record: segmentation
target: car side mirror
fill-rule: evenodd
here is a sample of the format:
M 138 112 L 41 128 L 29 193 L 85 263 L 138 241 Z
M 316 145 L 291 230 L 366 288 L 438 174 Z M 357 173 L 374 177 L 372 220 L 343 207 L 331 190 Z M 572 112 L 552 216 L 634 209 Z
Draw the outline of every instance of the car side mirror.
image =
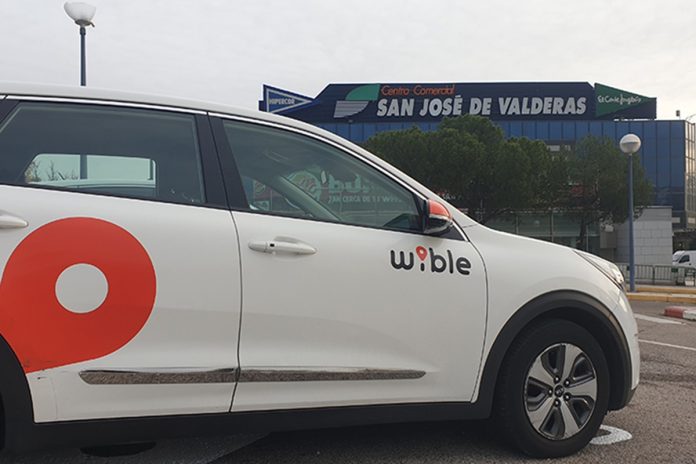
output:
M 424 216 L 424 227 L 423 229 L 425 234 L 437 236 L 445 233 L 452 227 L 453 223 L 452 217 L 448 209 L 442 204 L 435 200 L 429 199 L 425 201 Z

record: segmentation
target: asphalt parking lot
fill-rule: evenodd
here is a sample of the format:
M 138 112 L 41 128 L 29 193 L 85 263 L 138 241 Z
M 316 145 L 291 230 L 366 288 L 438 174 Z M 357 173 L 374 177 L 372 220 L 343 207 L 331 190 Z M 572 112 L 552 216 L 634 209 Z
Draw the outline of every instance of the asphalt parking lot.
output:
M 500 444 L 495 434 L 479 422 L 418 424 L 364 427 L 258 435 L 238 435 L 158 442 L 152 449 L 135 455 L 116 457 L 99 457 L 87 455 L 76 449 L 55 450 L 51 452 L 1 458 L 0 462 L 9 464 L 66 463 L 142 464 L 163 462 L 184 464 L 263 463 L 275 462 L 290 463 L 402 463 L 537 462 L 523 457 Z M 640 331 L 642 365 L 641 385 L 630 405 L 622 411 L 609 413 L 604 422 L 613 432 L 596 442 L 612 442 L 615 438 L 624 440 L 613 444 L 591 444 L 578 455 L 556 461 L 564 463 L 633 463 L 637 462 L 666 463 L 696 463 L 696 323 L 661 317 L 665 303 L 633 302 Z

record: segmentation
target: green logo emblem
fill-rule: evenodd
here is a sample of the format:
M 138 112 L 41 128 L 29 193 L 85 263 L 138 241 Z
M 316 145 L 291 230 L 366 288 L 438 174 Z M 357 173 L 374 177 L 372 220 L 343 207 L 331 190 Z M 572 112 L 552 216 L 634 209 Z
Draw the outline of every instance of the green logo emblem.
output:
M 337 101 L 334 111 L 334 118 L 343 118 L 352 116 L 362 111 L 368 106 L 371 101 L 377 100 L 379 92 L 380 86 L 379 84 L 370 84 L 366 85 L 360 86 L 352 90 L 346 95 L 345 100 L 341 100 Z
M 653 100 L 654 99 L 597 83 L 595 86 L 596 110 L 596 116 L 598 117 L 610 114 L 629 108 L 634 107 Z

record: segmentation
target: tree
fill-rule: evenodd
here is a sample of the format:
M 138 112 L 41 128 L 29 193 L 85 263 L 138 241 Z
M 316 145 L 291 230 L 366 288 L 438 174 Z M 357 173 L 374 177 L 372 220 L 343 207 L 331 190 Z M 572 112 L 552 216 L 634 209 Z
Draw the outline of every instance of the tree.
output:
M 576 211 L 580 219 L 579 246 L 584 247 L 587 226 L 599 222 L 612 221 L 616 223 L 624 222 L 628 217 L 628 191 L 627 174 L 629 157 L 623 154 L 611 139 L 586 136 L 578 142 L 574 149 L 567 153 L 570 184 L 570 194 L 559 206 Z M 638 156 L 633 154 L 634 205 L 639 212 L 652 201 L 652 186 L 646 177 Z
M 505 139 L 502 130 L 488 119 L 477 116 L 465 115 L 460 117 L 444 120 L 436 131 L 424 132 L 417 128 L 401 131 L 379 133 L 365 143 L 366 148 L 402 170 L 433 190 L 442 194 L 454 204 L 475 214 L 481 223 L 513 210 L 548 208 L 563 197 L 562 191 L 567 190 L 567 172 L 565 158 L 552 155 L 542 142 L 525 139 Z
M 591 225 L 603 221 L 624 222 L 628 216 L 627 191 L 628 157 L 620 152 L 616 144 L 608 138 L 585 137 L 571 150 L 552 153 L 543 142 L 520 138 L 505 139 L 502 130 L 488 119 L 477 116 L 466 115 L 444 120 L 436 131 L 424 132 L 417 128 L 401 131 L 379 133 L 366 142 L 366 148 L 402 170 L 433 190 L 441 194 L 458 207 L 467 209 L 482 223 L 510 211 L 560 209 L 578 215 L 580 224 L 579 245 L 584 247 L 587 229 Z M 634 154 L 634 203 L 638 211 L 651 202 L 652 186 L 646 178 L 638 156 Z

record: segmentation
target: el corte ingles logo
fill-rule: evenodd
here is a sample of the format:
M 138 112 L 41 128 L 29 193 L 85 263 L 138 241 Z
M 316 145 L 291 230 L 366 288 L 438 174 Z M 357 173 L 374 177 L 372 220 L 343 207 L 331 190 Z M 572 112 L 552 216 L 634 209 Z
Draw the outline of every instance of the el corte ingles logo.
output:
M 599 117 L 615 113 L 624 109 L 638 106 L 653 99 L 638 94 L 632 93 L 619 89 L 600 84 L 595 84 L 596 102 L 596 116 Z

